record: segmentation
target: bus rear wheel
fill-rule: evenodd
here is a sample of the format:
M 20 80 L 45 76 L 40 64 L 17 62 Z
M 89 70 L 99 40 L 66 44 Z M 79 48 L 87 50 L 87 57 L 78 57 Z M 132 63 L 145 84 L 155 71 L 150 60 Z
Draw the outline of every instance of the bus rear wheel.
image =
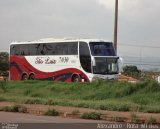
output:
M 35 78 L 34 74 L 32 74 L 29 76 L 29 80 L 35 80 Z
M 27 74 L 23 74 L 22 77 L 21 81 L 22 80 L 27 80 L 28 78 Z

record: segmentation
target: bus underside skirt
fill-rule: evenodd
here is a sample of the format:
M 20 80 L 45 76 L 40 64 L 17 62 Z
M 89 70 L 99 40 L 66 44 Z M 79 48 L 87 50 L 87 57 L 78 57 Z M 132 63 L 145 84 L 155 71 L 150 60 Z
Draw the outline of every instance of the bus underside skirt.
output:
M 66 73 L 62 74 L 54 76 L 55 75 L 45 78 L 40 78 L 40 80 L 48 80 L 59 81 L 66 82 L 67 79 L 68 81 L 71 77 L 72 73 Z

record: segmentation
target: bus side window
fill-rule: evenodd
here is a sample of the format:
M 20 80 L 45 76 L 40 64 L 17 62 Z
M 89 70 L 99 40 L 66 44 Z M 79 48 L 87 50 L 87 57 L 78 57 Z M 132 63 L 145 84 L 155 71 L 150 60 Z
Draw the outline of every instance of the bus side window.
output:
M 37 53 L 37 45 L 35 44 L 28 44 L 28 55 L 36 55 Z
M 59 53 L 63 50 L 61 49 L 60 48 L 60 47 L 58 43 L 56 44 L 55 45 L 55 55 L 62 55 Z
M 10 47 L 10 53 L 11 55 L 15 55 L 15 47 L 16 46 L 12 45 Z
M 12 55 L 20 55 L 20 52 L 19 45 L 11 45 L 11 50 L 10 48 L 11 54 Z
M 60 45 L 61 47 L 60 48 L 62 49 L 60 54 L 64 55 L 68 55 L 68 44 L 64 43 L 61 43 Z
M 68 55 L 78 55 L 78 48 L 77 50 L 78 46 L 78 42 L 72 42 L 74 43 L 69 43 L 68 46 Z
M 46 55 L 52 55 L 53 53 L 53 48 L 52 44 L 48 44 L 50 43 L 46 44 L 45 43 L 44 47 Z
M 55 46 L 57 45 L 53 44 L 52 45 L 51 55 L 56 55 L 56 47 Z
M 28 52 L 29 54 L 28 49 L 29 46 L 26 44 L 21 44 L 20 46 L 19 44 L 20 51 L 20 55 L 24 56 L 28 56 Z
M 43 44 L 37 44 L 36 47 L 36 55 L 45 55 Z

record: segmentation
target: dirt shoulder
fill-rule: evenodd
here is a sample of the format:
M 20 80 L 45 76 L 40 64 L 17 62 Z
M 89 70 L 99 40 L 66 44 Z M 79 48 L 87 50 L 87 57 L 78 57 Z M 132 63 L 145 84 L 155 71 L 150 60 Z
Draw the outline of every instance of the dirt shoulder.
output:
M 27 109 L 27 113 L 38 115 L 42 115 L 43 113 L 49 109 L 53 109 L 57 110 L 60 114 L 61 117 L 74 118 L 80 118 L 80 116 L 84 113 L 97 112 L 102 114 L 101 116 L 101 120 L 104 120 L 114 122 L 132 122 L 133 118 L 133 117 L 136 118 L 136 122 L 139 123 L 146 123 L 150 121 L 152 119 L 156 120 L 157 123 L 160 123 L 160 113 L 150 113 L 132 112 L 121 112 L 113 111 L 99 110 L 84 108 L 73 107 L 55 106 L 48 105 L 30 104 L 19 104 L 25 106 Z M 0 108 L 7 106 L 12 106 L 16 104 L 17 103 L 7 102 L 0 102 Z M 134 113 L 134 116 L 133 115 Z

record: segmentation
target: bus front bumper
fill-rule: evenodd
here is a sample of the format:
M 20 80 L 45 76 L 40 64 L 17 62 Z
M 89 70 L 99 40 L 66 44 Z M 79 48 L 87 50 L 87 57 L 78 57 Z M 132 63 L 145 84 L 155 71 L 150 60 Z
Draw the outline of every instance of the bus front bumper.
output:
M 102 75 L 94 74 L 92 80 L 92 81 L 97 80 L 118 80 L 118 74 L 116 75 Z

